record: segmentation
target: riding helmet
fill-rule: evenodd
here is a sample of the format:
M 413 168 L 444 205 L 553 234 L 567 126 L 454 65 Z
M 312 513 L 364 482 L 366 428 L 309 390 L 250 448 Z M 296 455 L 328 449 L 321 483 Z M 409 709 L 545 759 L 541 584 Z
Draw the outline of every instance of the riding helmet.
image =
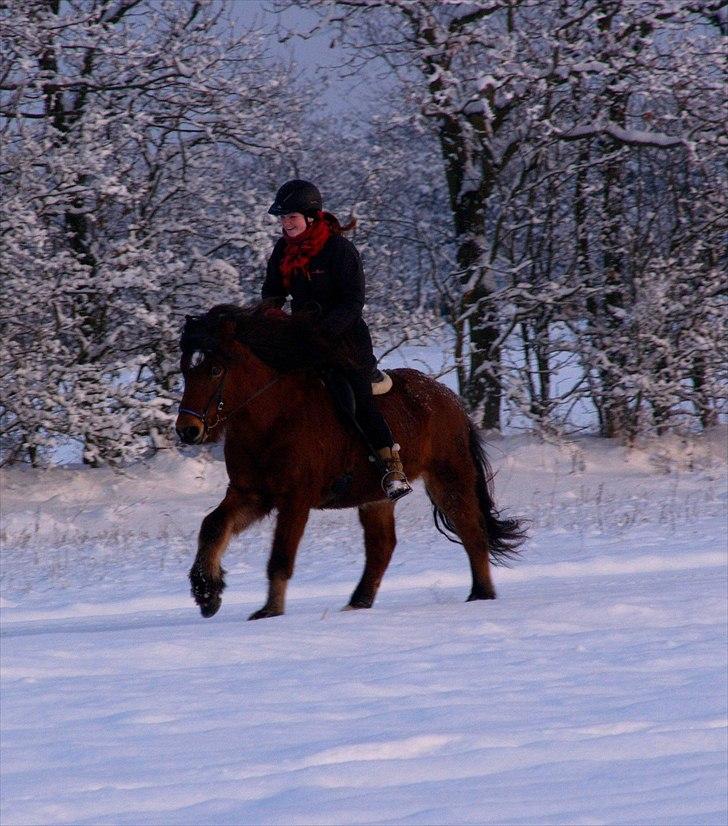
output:
M 316 186 L 308 181 L 300 179 L 294 179 L 287 182 L 278 190 L 274 201 L 267 213 L 277 216 L 292 213 L 300 213 L 304 215 L 313 215 L 323 208 L 321 193 Z

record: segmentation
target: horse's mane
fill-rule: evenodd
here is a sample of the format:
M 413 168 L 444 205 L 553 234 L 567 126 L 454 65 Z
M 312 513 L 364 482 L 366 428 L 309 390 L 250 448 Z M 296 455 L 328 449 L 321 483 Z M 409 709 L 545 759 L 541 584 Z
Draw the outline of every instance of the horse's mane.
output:
M 277 371 L 286 373 L 319 371 L 332 368 L 352 369 L 358 366 L 347 353 L 326 339 L 319 331 L 314 317 L 303 314 L 282 318 L 266 316 L 266 303 L 257 303 L 245 307 L 229 304 L 216 305 L 203 315 L 187 316 L 180 343 L 183 354 L 199 351 L 225 359 L 230 359 L 230 354 L 225 351 L 221 333 L 233 326 L 233 338 L 248 348 L 263 362 Z

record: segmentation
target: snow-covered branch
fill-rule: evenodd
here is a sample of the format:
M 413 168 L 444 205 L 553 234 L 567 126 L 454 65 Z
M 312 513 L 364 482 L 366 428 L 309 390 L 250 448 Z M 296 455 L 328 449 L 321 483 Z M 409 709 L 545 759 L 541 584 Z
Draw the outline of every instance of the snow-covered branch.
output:
M 592 123 L 576 126 L 563 131 L 555 131 L 556 136 L 564 140 L 570 141 L 607 136 L 620 143 L 633 146 L 647 146 L 661 148 L 667 148 L 686 147 L 685 139 L 657 132 L 631 129 L 624 128 L 615 123 L 607 121 L 598 121 Z

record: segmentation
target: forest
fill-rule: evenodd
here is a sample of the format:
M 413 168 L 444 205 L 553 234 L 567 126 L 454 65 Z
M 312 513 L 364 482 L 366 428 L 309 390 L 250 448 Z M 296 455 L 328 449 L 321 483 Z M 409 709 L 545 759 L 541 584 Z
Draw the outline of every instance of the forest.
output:
M 279 184 L 293 176 L 316 180 L 329 210 L 358 220 L 353 239 L 363 254 L 368 281 L 367 314 L 380 352 L 407 343 L 441 341 L 472 419 L 486 432 L 501 432 L 516 418 L 546 438 L 561 438 L 585 426 L 574 410 L 593 410 L 594 432 L 629 445 L 645 434 L 696 432 L 716 425 L 726 412 L 726 234 L 728 229 L 725 46 L 728 16 L 718 0 L 388 0 L 271 0 L 275 12 L 303 6 L 346 57 L 340 71 L 384 76 L 376 108 L 349 115 L 327 111 L 315 84 L 303 82 L 297 67 L 271 57 L 269 39 L 301 35 L 239 24 L 227 3 L 214 0 L 12 0 L 0 7 L 0 196 L 3 356 L 0 374 L 2 462 L 53 463 L 59 445 L 76 444 L 86 465 L 120 465 L 169 445 L 179 393 L 178 339 L 184 316 L 223 302 L 256 301 L 278 226 L 265 212 Z

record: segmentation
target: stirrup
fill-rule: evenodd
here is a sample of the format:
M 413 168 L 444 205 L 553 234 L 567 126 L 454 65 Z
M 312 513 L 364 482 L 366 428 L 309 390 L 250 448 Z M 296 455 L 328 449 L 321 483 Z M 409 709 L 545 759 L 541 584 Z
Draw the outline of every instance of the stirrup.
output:
M 382 478 L 381 482 L 381 486 L 385 494 L 390 501 L 395 501 L 410 493 L 412 489 L 408 482 L 404 472 L 395 469 L 387 471 Z

